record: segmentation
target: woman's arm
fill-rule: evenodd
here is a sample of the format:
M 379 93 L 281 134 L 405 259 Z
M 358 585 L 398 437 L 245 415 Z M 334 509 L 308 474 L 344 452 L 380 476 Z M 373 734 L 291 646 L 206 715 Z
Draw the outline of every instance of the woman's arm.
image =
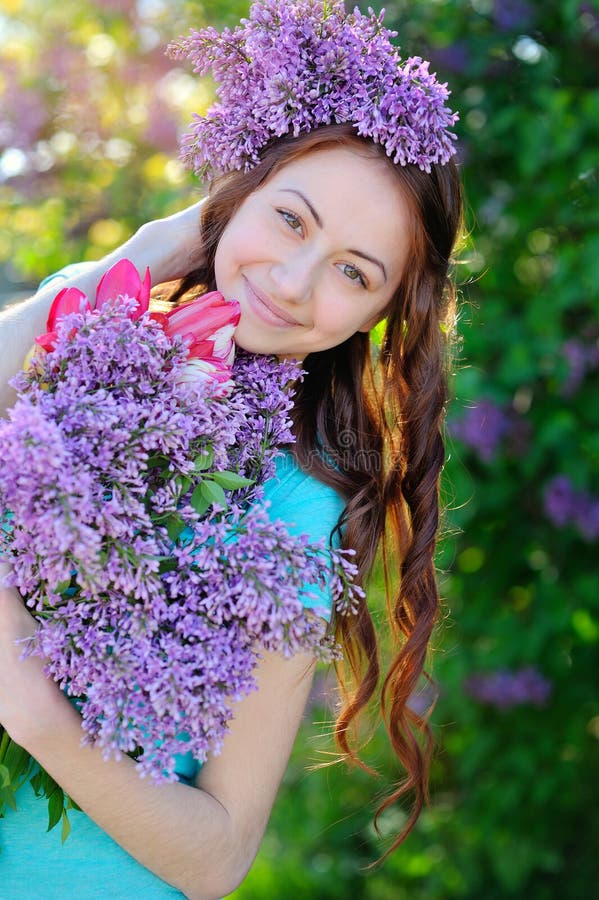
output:
M 157 786 L 139 778 L 131 759 L 104 761 L 100 750 L 80 746 L 82 732 L 78 714 L 56 685 L 44 676 L 40 659 L 19 660 L 20 650 L 13 642 L 32 633 L 36 625 L 14 590 L 0 587 L 0 719 L 14 739 L 27 749 L 91 818 L 138 861 L 194 900 L 214 900 L 233 891 L 245 877 L 257 852 L 293 744 L 312 681 L 314 662 L 306 655 L 287 660 L 275 654 L 266 654 L 257 671 L 259 690 L 236 705 L 230 733 L 226 738 L 221 756 L 210 758 L 200 772 L 195 789 L 179 783 Z
M 46 319 L 52 301 L 58 290 L 64 287 L 77 287 L 93 298 L 98 283 L 103 273 L 118 260 L 124 258 L 130 259 L 141 273 L 149 266 L 153 285 L 183 277 L 201 263 L 200 208 L 203 201 L 199 202 L 169 217 L 150 222 L 142 226 L 129 240 L 105 257 L 89 266 L 86 270 L 61 282 L 59 287 L 51 283 L 31 297 L 0 312 L 0 416 L 14 403 L 16 396 L 6 382 L 21 368 L 24 359 L 36 336 L 45 332 Z

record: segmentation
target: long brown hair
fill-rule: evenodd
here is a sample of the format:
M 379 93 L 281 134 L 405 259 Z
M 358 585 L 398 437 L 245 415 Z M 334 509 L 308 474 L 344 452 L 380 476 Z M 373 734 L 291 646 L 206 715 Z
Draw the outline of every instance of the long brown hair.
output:
M 386 858 L 411 831 L 428 796 L 428 774 L 433 744 L 426 711 L 420 714 L 409 702 L 424 670 L 427 647 L 440 606 L 434 566 L 434 551 L 439 522 L 439 480 L 444 460 L 443 419 L 447 398 L 448 351 L 455 315 L 455 289 L 450 276 L 451 258 L 462 221 L 462 194 L 457 169 L 451 162 L 426 174 L 414 166 L 394 166 L 376 144 L 358 137 L 350 126 L 327 126 L 295 138 L 282 138 L 265 149 L 261 162 L 248 172 L 229 173 L 214 184 L 202 211 L 202 233 L 205 264 L 183 280 L 170 300 L 179 298 L 195 287 L 214 289 L 214 258 L 221 235 L 240 204 L 283 165 L 307 153 L 332 144 L 359 145 L 362 152 L 387 159 L 413 212 L 411 247 L 400 284 L 388 306 L 380 349 L 374 348 L 368 334 L 357 333 L 337 347 L 308 355 L 302 364 L 307 373 L 296 394 L 294 413 L 295 443 L 289 448 L 300 466 L 339 491 L 347 503 L 338 527 L 343 546 L 354 548 L 362 581 L 366 580 L 379 553 L 383 565 L 392 656 L 379 691 L 380 709 L 392 746 L 407 774 L 376 811 L 375 818 L 407 792 L 413 791 L 414 803 L 404 828 L 378 862 Z M 344 649 L 345 663 L 335 665 L 344 701 L 335 724 L 335 740 L 344 757 L 368 771 L 348 737 L 357 734 L 356 722 L 379 689 L 380 673 L 377 636 L 366 601 L 354 617 L 333 616 L 332 627 Z

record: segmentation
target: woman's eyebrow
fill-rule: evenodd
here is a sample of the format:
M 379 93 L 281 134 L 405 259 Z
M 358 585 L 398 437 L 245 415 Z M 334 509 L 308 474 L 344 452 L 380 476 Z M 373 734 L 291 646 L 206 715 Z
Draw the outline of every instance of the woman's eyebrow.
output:
M 294 194 L 300 198 L 308 208 L 310 212 L 313 217 L 316 224 L 319 228 L 323 228 L 323 223 L 321 218 L 310 201 L 308 199 L 302 192 L 296 189 L 287 188 L 289 189 L 282 188 L 280 191 Z
M 369 261 L 374 264 L 380 268 L 384 277 L 385 282 L 387 282 L 387 275 L 386 270 L 384 264 L 380 260 L 365 253 L 356 249 L 349 248 L 347 252 Z
M 289 188 L 280 188 L 281 192 L 291 193 L 299 197 L 304 203 L 309 210 L 316 224 L 319 228 L 323 227 L 322 219 L 308 198 L 300 190 Z M 387 274 L 384 264 L 376 258 L 359 250 L 348 248 L 348 252 L 366 260 L 374 264 L 380 268 L 384 277 L 385 283 L 387 280 Z

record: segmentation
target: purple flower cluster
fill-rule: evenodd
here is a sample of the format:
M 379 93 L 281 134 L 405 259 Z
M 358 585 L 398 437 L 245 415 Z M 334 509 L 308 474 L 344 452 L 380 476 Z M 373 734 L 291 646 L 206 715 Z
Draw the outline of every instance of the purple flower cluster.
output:
M 170 340 L 148 314 L 133 322 L 126 314 L 132 302 L 125 299 L 101 310 L 67 315 L 59 324 L 55 350 L 35 357 L 32 367 L 13 380 L 20 397 L 0 431 L 0 509 L 5 511 L 0 548 L 14 567 L 11 578 L 40 622 L 40 629 L 29 651 L 48 658 L 47 671 L 71 696 L 82 698 L 81 711 L 86 740 L 96 740 L 107 756 L 144 748 L 138 770 L 157 781 L 174 779 L 174 754 L 191 751 L 199 761 L 220 749 L 233 702 L 256 687 L 252 673 L 261 650 L 277 650 L 288 655 L 304 649 L 326 660 L 339 655 L 322 616 L 306 614 L 301 592 L 329 582 L 338 612 L 352 611 L 363 592 L 351 582 L 356 570 L 348 554 L 290 536 L 283 523 L 270 521 L 266 511 L 255 504 L 263 477 L 271 472 L 277 444 L 290 441 L 289 386 L 298 375 L 297 366 L 263 357 L 241 356 L 233 370 L 236 388 L 227 399 L 206 381 L 190 384 L 181 379 L 187 351 L 181 339 Z
M 566 475 L 556 475 L 547 485 L 544 492 L 544 505 L 545 513 L 553 524 L 559 527 L 574 525 L 587 541 L 591 542 L 599 539 L 599 498 L 581 490 L 577 490 Z
M 289 414 L 294 403 L 291 390 L 273 390 L 273 364 L 261 356 L 246 353 L 237 348 L 233 372 L 238 388 L 242 388 L 241 401 L 243 405 L 243 414 L 239 417 L 234 445 L 229 450 L 230 465 L 254 481 L 251 491 L 252 499 L 257 499 L 260 485 L 274 474 L 276 456 L 280 447 L 293 442 Z M 288 386 L 302 378 L 302 372 L 293 361 L 282 361 L 276 364 L 276 370 L 280 383 Z
M 533 17 L 533 10 L 530 3 L 525 0 L 494 0 L 493 5 L 493 20 L 496 28 L 500 31 L 511 31 L 527 27 L 530 23 Z
M 568 365 L 568 374 L 561 388 L 563 396 L 570 397 L 575 394 L 588 372 L 596 370 L 599 366 L 599 345 L 596 341 L 592 342 L 573 338 L 565 342 L 561 348 Z
M 485 673 L 474 673 L 464 682 L 464 688 L 467 694 L 480 703 L 502 709 L 506 709 L 516 706 L 526 704 L 541 706 L 546 704 L 551 694 L 551 684 L 536 668 L 529 666 L 515 671 L 501 670 Z
M 451 435 L 473 449 L 484 463 L 492 461 L 502 440 L 506 437 L 510 429 L 510 420 L 508 414 L 500 407 L 492 401 L 487 399 L 482 399 L 475 404 L 469 407 L 461 419 L 452 422 L 450 426 Z
M 322 125 L 351 123 L 359 134 L 381 144 L 396 164 L 413 164 L 428 172 L 433 164 L 447 162 L 455 151 L 455 135 L 449 130 L 459 117 L 445 105 L 450 91 L 429 72 L 429 63 L 416 56 L 402 62 L 398 49 L 390 40 L 397 35 L 383 26 L 384 13 L 363 15 L 358 9 L 347 15 L 342 0 L 254 0 L 248 18 L 233 30 L 208 27 L 170 44 L 169 51 L 174 58 L 189 58 L 199 75 L 213 74 L 219 99 L 204 116 L 194 115 L 194 120 L 182 143 L 182 159 L 202 177 L 238 169 L 249 169 L 258 163 L 261 150 L 274 138 L 310 131 Z

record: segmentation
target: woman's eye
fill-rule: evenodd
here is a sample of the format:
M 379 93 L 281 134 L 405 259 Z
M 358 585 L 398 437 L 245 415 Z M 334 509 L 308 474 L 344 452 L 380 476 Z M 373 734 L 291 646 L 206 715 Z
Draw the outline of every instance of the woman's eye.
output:
M 295 231 L 299 232 L 302 228 L 302 224 L 300 219 L 292 213 L 281 208 L 278 212 L 289 226 Z
M 364 287 L 366 286 L 366 282 L 364 277 L 362 273 L 359 269 L 352 265 L 348 264 L 342 264 L 341 269 L 347 278 L 352 281 L 358 282 Z

